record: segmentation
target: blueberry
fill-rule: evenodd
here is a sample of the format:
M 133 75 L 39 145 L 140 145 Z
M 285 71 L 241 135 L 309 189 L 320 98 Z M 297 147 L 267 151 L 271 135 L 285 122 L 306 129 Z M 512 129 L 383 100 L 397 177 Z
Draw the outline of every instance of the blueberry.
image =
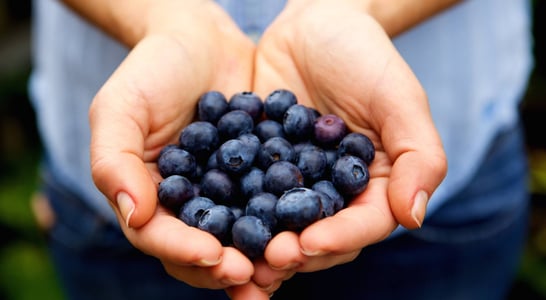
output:
M 210 91 L 205 93 L 199 98 L 197 107 L 198 119 L 202 121 L 206 121 L 211 123 L 215 125 L 222 116 L 227 113 L 229 109 L 227 100 L 223 94 L 217 91 Z
M 289 107 L 284 116 L 283 121 L 283 127 L 286 134 L 289 139 L 293 141 L 303 141 L 311 139 L 313 132 L 315 117 L 309 108 L 299 104 L 296 104 Z
M 193 177 L 196 170 L 196 159 L 192 154 L 185 150 L 178 148 L 173 148 L 164 152 L 158 159 L 157 165 L 161 176 L 164 178 L 166 178 L 172 175 L 180 175 L 188 177 Z
M 242 110 L 247 112 L 252 118 L 256 122 L 261 118 L 263 113 L 264 105 L 261 98 L 255 93 L 250 91 L 244 91 L 235 94 L 231 97 L 228 104 L 230 110 Z
M 239 136 L 237 139 L 244 143 L 244 147 L 248 147 L 253 149 L 250 150 L 257 153 L 261 147 L 261 143 L 259 138 L 255 135 L 251 133 L 247 133 Z
M 233 174 L 241 174 L 248 171 L 251 168 L 257 153 L 257 149 L 250 147 L 246 147 L 242 141 L 238 139 L 231 139 L 222 144 L 216 152 L 216 157 L 219 168 L 226 172 Z
M 271 93 L 265 98 L 264 103 L 264 111 L 267 118 L 275 121 L 282 122 L 285 113 L 289 107 L 297 103 L 297 99 L 295 95 L 291 91 L 284 89 L 277 89 Z
M 249 171 L 241 176 L 239 180 L 240 184 L 240 191 L 243 196 L 247 199 L 259 193 L 263 192 L 264 188 L 264 178 L 265 174 L 264 171 L 256 167 L 252 167 Z
M 330 147 L 338 144 L 347 133 L 347 128 L 345 122 L 341 118 L 336 115 L 332 114 L 327 114 L 316 118 L 314 125 L 314 137 L 316 142 L 320 145 L 326 147 Z
M 185 203 L 179 211 L 178 218 L 188 225 L 193 227 L 197 227 L 199 219 L 205 210 L 209 208 L 214 206 L 216 204 L 212 200 L 206 197 L 198 196 L 192 198 Z
M 375 148 L 371 140 L 366 136 L 360 133 L 353 132 L 346 135 L 340 142 L 338 148 L 338 155 L 341 156 L 346 155 L 350 155 L 355 156 L 361 158 L 368 166 L 372 162 L 375 156 Z
M 313 184 L 310 188 L 316 191 L 328 195 L 332 204 L 333 212 L 334 214 L 340 210 L 344 207 L 344 200 L 343 196 L 339 193 L 333 184 L 330 180 L 322 180 Z M 323 207 L 325 206 L 323 200 Z
M 218 130 L 212 123 L 203 121 L 195 121 L 184 128 L 179 136 L 179 144 L 181 148 L 191 153 L 199 160 L 207 159 L 210 154 L 218 147 L 219 141 Z
M 322 207 L 319 193 L 308 188 L 302 187 L 298 188 L 294 188 L 287 191 L 278 199 L 275 209 L 275 214 L 279 223 L 284 229 L 297 232 L 301 231 L 322 217 Z
M 339 158 L 334 165 L 331 172 L 332 182 L 338 191 L 344 196 L 354 196 L 364 191 L 369 181 L 370 177 L 367 165 L 363 160 L 358 157 L 350 155 L 346 155 Z
M 169 144 L 167 145 L 162 148 L 161 149 L 159 154 L 158 157 L 162 156 L 165 152 L 170 151 L 168 150 L 179 148 L 178 145 L 179 144 Z
M 301 151 L 297 157 L 296 164 L 300 170 L 307 184 L 320 180 L 325 172 L 327 167 L 327 158 L 325 152 L 320 148 L 316 146 L 308 146 Z
M 294 149 L 291 143 L 285 139 L 281 137 L 274 137 L 269 139 L 261 145 L 257 158 L 258 164 L 262 169 L 266 169 L 272 164 L 279 161 L 283 161 L 294 162 L 296 157 Z
M 273 194 L 264 192 L 257 194 L 249 199 L 246 206 L 245 211 L 245 215 L 255 216 L 261 219 L 269 228 L 273 233 L 277 223 L 277 220 L 275 214 L 275 208 L 278 197 Z
M 237 200 L 237 185 L 233 181 L 228 174 L 218 169 L 211 169 L 204 174 L 200 183 L 202 196 L 207 197 L 214 201 L 215 203 L 225 205 L 236 205 L 235 201 Z
M 244 215 L 244 211 L 241 207 L 237 206 L 231 206 L 230 208 L 236 220 Z
M 254 130 L 257 136 L 262 143 L 273 137 L 279 137 L 286 138 L 282 124 L 273 120 L 267 119 L 260 122 L 256 125 Z
M 217 150 L 215 150 L 209 157 L 206 163 L 205 170 L 215 169 L 219 168 L 219 166 L 217 158 Z
M 266 247 L 272 237 L 271 231 L 269 230 L 268 226 L 264 224 L 262 220 L 254 216 L 243 216 L 236 220 L 232 227 L 232 237 L 233 245 L 247 257 L 252 260 L 263 256 Z
M 279 196 L 287 190 L 297 187 L 302 187 L 304 183 L 303 175 L 297 166 L 287 161 L 279 161 L 274 163 L 265 171 L 264 180 L 264 191 L 269 192 L 278 196 Z
M 316 191 L 319 196 L 319 197 L 321 204 L 322 209 L 321 218 L 329 217 L 334 215 L 335 213 L 334 202 L 331 198 L 331 197 L 324 193 L 317 191 Z
M 158 189 L 158 195 L 159 203 L 168 209 L 174 212 L 178 212 L 181 206 L 191 198 L 194 196 L 193 185 L 190 180 L 183 176 L 177 175 L 171 175 L 160 182 Z
M 235 221 L 235 217 L 232 211 L 229 207 L 222 205 L 215 205 L 205 210 L 201 215 L 198 221 L 197 227 L 202 230 L 210 233 L 218 239 L 225 246 L 229 244 L 231 240 L 231 232 L 232 226 Z
M 234 110 L 228 112 L 221 117 L 217 124 L 217 127 L 220 138 L 223 141 L 236 138 L 244 134 L 248 133 L 252 133 L 254 126 L 254 122 L 251 116 L 246 112 L 242 110 Z
M 331 169 L 338 157 L 337 150 L 338 149 L 324 149 L 327 160 L 327 170 L 331 170 Z
M 292 144 L 296 153 L 296 157 L 305 149 L 309 147 L 313 147 L 317 146 L 315 145 L 309 141 L 304 141 L 302 142 L 297 142 Z

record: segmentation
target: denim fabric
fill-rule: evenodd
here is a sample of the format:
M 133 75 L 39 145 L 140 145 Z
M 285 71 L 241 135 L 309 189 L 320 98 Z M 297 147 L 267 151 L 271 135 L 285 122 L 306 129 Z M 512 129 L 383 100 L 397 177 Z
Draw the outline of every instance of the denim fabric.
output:
M 141 252 L 130 244 L 119 228 L 99 215 L 66 187 L 59 183 L 51 174 L 44 172 L 44 186 L 43 190 L 56 214 L 56 220 L 54 226 L 48 233 L 48 243 L 53 261 L 67 299 L 76 300 L 122 300 L 126 299 L 137 300 L 159 299 L 163 300 L 176 299 L 228 299 L 222 290 L 195 289 L 169 276 L 164 270 L 159 260 Z
M 275 294 L 274 299 L 294 299 L 295 295 L 300 299 L 420 299 L 492 300 L 503 299 L 512 281 L 526 236 L 528 199 L 527 186 L 527 162 L 524 154 L 522 134 L 519 127 L 498 136 L 483 163 L 466 188 L 451 198 L 433 214 L 427 218 L 422 229 L 409 232 L 365 248 L 355 261 L 324 271 L 297 275 L 285 283 Z M 50 234 L 51 251 L 69 299 L 228 299 L 222 291 L 210 291 L 194 289 L 169 277 L 158 260 L 141 253 L 130 245 L 118 228 L 96 214 L 79 199 L 47 173 L 44 188 L 57 215 L 57 222 Z M 477 202 L 489 202 L 494 209 L 474 215 L 472 211 Z

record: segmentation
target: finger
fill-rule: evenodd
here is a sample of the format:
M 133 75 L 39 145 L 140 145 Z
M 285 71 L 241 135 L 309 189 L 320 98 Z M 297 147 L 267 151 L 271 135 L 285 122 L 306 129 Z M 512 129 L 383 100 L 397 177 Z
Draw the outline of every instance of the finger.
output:
M 249 299 L 256 300 L 264 300 L 270 298 L 270 294 L 261 289 L 251 281 L 247 283 L 242 285 L 238 285 L 226 288 L 226 292 L 230 299 L 235 300 L 245 300 Z
M 279 288 L 282 282 L 290 278 L 295 274 L 295 270 L 278 270 L 272 269 L 270 265 L 263 259 L 259 259 L 261 260 L 254 261 L 254 266 L 255 272 L 252 278 L 255 284 L 268 293 L 272 293 Z
M 398 78 L 403 72 L 399 71 L 396 75 L 388 75 L 393 82 L 397 82 L 398 88 L 384 92 L 384 101 L 375 101 L 372 109 L 376 116 L 383 149 L 387 154 L 392 163 L 389 177 L 388 196 L 392 212 L 399 223 L 408 228 L 420 227 L 424 219 L 429 198 L 445 177 L 447 170 L 447 161 L 442 142 L 432 119 L 425 94 L 414 76 L 410 73 L 409 68 L 399 68 L 407 72 L 402 78 Z M 398 108 L 393 112 L 392 107 Z
M 229 247 L 225 247 L 222 261 L 216 265 L 208 267 L 201 267 L 189 266 L 175 264 L 165 260 L 162 261 L 166 270 L 170 275 L 195 287 L 201 288 L 218 289 L 226 288 L 237 285 L 243 285 L 249 282 L 254 271 L 252 264 L 247 258 L 234 248 Z
M 219 242 L 215 237 L 196 228 L 187 225 L 173 216 L 165 209 L 159 206 L 153 217 L 144 225 L 138 228 L 131 228 L 124 225 L 121 227 L 125 235 L 131 244 L 143 252 L 158 258 L 163 261 L 169 261 L 170 263 L 182 266 L 199 266 L 210 267 L 218 264 L 223 261 L 224 250 Z M 123 218 L 116 209 L 118 218 Z
M 353 251 L 337 254 L 331 252 L 323 251 L 307 252 L 307 250 L 303 250 L 297 235 L 290 232 L 283 232 L 274 238 L 268 246 L 266 254 L 267 261 L 270 265 L 268 271 L 260 274 L 263 270 L 256 266 L 256 273 L 253 278 L 256 283 L 266 290 L 272 292 L 278 288 L 283 281 L 288 279 L 297 272 L 313 272 L 330 268 L 331 267 L 349 262 L 355 259 L 360 252 L 360 248 Z M 292 249 L 286 253 L 285 249 Z M 323 238 L 329 238 L 324 235 Z
M 396 221 L 390 211 L 389 203 L 386 199 L 386 190 L 389 181 L 385 178 L 372 178 L 365 192 L 352 200 L 351 204 L 331 217 L 325 218 L 307 227 L 299 236 L 292 232 L 282 232 L 272 239 L 268 245 L 265 255 L 268 262 L 274 269 L 286 270 L 290 269 L 312 271 L 351 261 L 363 247 L 385 239 L 397 226 Z

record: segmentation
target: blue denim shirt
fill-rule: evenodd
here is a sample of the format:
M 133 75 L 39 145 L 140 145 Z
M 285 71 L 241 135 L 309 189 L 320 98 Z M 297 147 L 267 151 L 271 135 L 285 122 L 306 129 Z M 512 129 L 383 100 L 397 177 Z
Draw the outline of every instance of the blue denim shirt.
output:
M 495 136 L 503 130 L 512 127 L 518 120 L 517 106 L 525 89 L 532 64 L 529 0 L 469 0 L 431 19 L 396 38 L 393 42 L 421 81 L 428 94 L 433 117 L 444 143 L 449 164 L 447 177 L 430 200 L 428 214 L 432 213 L 448 198 L 462 189 L 478 167 Z M 36 112 L 43 143 L 54 174 L 98 212 L 113 222 L 118 222 L 104 197 L 95 187 L 91 178 L 89 158 L 89 125 L 86 120 L 89 104 L 100 87 L 127 54 L 128 50 L 54 0 L 34 0 L 34 39 L 33 43 L 34 69 L 31 79 L 30 93 Z M 244 31 L 256 40 L 284 6 L 285 1 L 265 0 L 218 0 Z M 495 207 L 482 207 L 482 212 Z

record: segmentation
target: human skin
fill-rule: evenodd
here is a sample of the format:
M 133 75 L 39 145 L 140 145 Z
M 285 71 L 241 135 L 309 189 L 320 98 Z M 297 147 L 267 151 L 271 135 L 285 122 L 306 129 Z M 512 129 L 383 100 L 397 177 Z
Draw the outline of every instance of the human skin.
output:
M 445 176 L 447 165 L 441 141 L 431 119 L 426 94 L 410 69 L 392 44 L 390 34 L 401 33 L 400 23 L 384 27 L 379 21 L 393 18 L 387 16 L 375 18 L 358 4 L 324 0 L 306 4 L 292 1 L 264 34 L 258 46 L 255 64 L 254 90 L 263 95 L 274 88 L 283 87 L 294 91 L 302 104 L 316 108 L 322 113 L 333 113 L 342 117 L 352 131 L 364 133 L 372 139 L 377 150 L 375 160 L 370 166 L 371 179 L 365 192 L 357 196 L 348 207 L 332 217 L 316 222 L 299 234 L 286 231 L 275 236 L 266 249 L 265 260 L 257 263 L 254 281 L 272 293 L 280 285 L 280 281 L 289 278 L 296 272 L 312 272 L 354 260 L 364 246 L 383 240 L 400 224 L 411 230 L 421 226 L 429 197 Z M 413 26 L 421 19 L 415 18 L 402 25 Z M 431 16 L 432 12 L 421 12 L 421 16 Z
M 375 1 L 291 0 L 256 46 L 240 31 L 229 17 L 212 1 L 184 0 L 140 0 L 98 1 L 64 0 L 66 4 L 131 49 L 129 55 L 99 91 L 90 108 L 89 118 L 91 129 L 91 162 L 93 177 L 97 186 L 109 200 L 129 241 L 144 252 L 159 258 L 169 274 L 196 287 L 219 289 L 224 287 L 232 299 L 265 299 L 295 272 L 309 272 L 348 262 L 355 258 L 363 247 L 386 238 L 398 224 L 412 229 L 422 225 L 428 199 L 445 175 L 447 167 L 444 151 L 430 115 L 426 95 L 416 78 L 391 43 L 390 38 L 453 4 L 456 1 Z M 289 88 L 297 94 L 301 103 L 314 107 L 323 113 L 336 113 L 345 119 L 350 129 L 371 136 L 377 149 L 376 159 L 370 167 L 371 179 L 367 190 L 334 217 L 318 222 L 299 234 L 284 232 L 275 237 L 266 249 L 265 259 L 253 263 L 232 247 L 223 247 L 211 236 L 185 225 L 157 204 L 157 184 L 161 180 L 154 162 L 161 147 L 174 142 L 181 128 L 190 122 L 199 94 L 215 89 L 229 95 L 242 90 L 253 90 L 263 96 L 279 87 Z

